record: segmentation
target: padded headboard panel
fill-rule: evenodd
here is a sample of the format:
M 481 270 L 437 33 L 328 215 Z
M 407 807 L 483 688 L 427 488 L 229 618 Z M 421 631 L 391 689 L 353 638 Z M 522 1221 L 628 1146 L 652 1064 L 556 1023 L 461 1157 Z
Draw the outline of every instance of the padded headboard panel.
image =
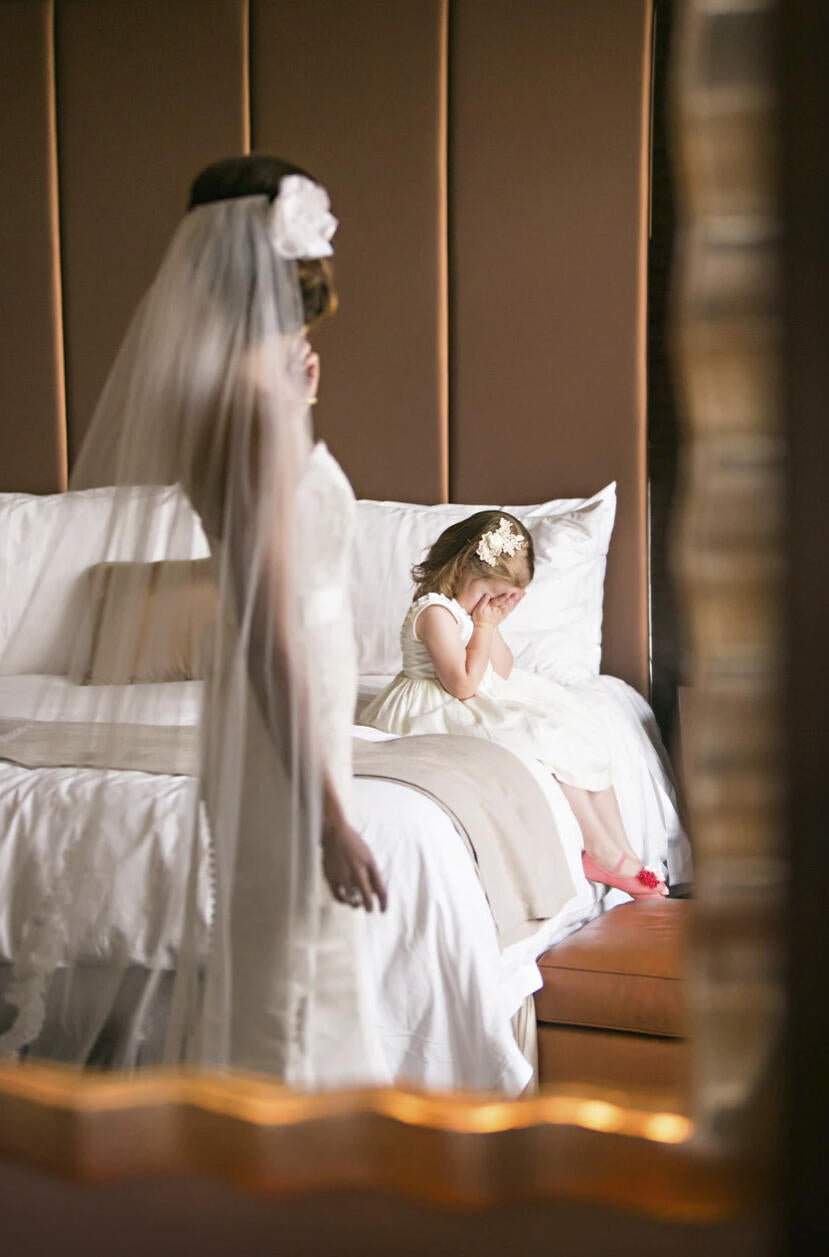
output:
M 66 423 L 58 232 L 54 54 L 51 4 L 20 1 L 0 4 L 0 330 L 0 489 L 48 493 L 64 487 L 66 470 Z
M 588 495 L 612 479 L 618 481 L 618 511 L 607 576 L 602 669 L 645 686 L 648 673 L 645 350 L 650 29 L 645 4 L 602 0 L 510 6 L 493 0 L 459 0 L 454 27 L 450 145 L 452 156 L 452 494 L 459 501 L 537 501 L 552 496 Z
M 327 184 L 340 222 L 336 262 L 341 311 L 315 334 L 324 362 L 318 426 L 363 496 L 420 501 L 532 501 L 591 493 L 613 478 L 619 483 L 619 509 L 608 569 L 603 668 L 649 692 L 644 365 L 650 0 L 175 0 L 5 0 L 0 6 L 0 292 L 0 490 L 60 490 L 129 317 L 182 211 L 190 177 L 207 161 L 252 147 L 301 161 Z

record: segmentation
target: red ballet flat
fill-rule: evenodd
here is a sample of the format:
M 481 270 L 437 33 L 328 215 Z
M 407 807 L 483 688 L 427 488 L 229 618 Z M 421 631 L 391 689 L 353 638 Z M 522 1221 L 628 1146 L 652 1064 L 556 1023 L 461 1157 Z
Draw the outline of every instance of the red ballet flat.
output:
M 590 880 L 617 888 L 637 899 L 661 898 L 669 895 L 666 883 L 658 878 L 653 872 L 643 867 L 632 877 L 623 876 L 618 871 L 625 859 L 624 854 L 613 870 L 609 870 L 600 865 L 590 854 L 583 850 L 582 861 L 585 876 Z

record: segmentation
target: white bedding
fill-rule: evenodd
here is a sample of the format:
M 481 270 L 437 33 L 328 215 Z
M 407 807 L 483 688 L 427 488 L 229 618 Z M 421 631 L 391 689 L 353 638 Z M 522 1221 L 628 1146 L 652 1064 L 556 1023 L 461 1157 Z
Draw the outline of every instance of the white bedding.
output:
M 431 1087 L 521 1091 L 532 1073 L 516 1044 L 509 1020 L 529 994 L 542 984 L 535 959 L 550 946 L 623 896 L 615 891 L 601 900 L 580 869 L 581 841 L 577 824 L 556 782 L 533 762 L 529 763 L 545 791 L 578 891 L 557 917 L 501 955 L 492 919 L 467 850 L 444 811 L 421 793 L 387 781 L 355 780 L 353 820 L 372 848 L 389 889 L 389 912 L 367 917 L 366 946 L 378 1001 L 375 1011 L 390 1078 Z M 114 881 L 112 937 L 133 939 L 131 962 L 146 963 L 159 944 L 154 880 L 169 873 L 181 834 L 182 792 L 195 788 L 191 779 L 110 770 L 98 834 L 112 859 L 109 872 Z M 56 862 L 102 770 L 73 768 L 25 769 L 0 761 L 0 888 L 0 962 L 13 959 L 30 898 L 43 871 Z M 602 709 L 625 724 L 634 758 L 650 764 L 650 775 L 641 766 L 620 806 L 631 838 L 648 862 L 669 856 L 673 880 L 689 880 L 690 868 L 669 785 L 646 731 L 649 709 L 633 690 L 611 677 L 588 683 Z M 61 719 L 88 720 L 88 693 L 59 677 L 0 677 L 0 716 L 49 719 L 60 697 Z M 140 722 L 149 716 L 161 723 L 170 684 L 124 687 L 122 719 Z M 195 723 L 198 716 L 199 682 L 176 684 L 175 721 L 182 722 L 182 700 Z M 171 931 L 161 941 L 165 963 L 174 968 L 178 938 Z M 386 677 L 363 679 L 362 701 L 383 686 Z M 356 737 L 383 738 L 379 732 L 355 726 Z M 202 887 L 201 908 L 205 921 L 209 912 L 208 887 Z M 74 690 L 71 716 L 64 703 L 67 687 Z M 664 783 L 645 788 L 656 772 Z M 101 941 L 98 958 L 106 959 L 106 940 Z

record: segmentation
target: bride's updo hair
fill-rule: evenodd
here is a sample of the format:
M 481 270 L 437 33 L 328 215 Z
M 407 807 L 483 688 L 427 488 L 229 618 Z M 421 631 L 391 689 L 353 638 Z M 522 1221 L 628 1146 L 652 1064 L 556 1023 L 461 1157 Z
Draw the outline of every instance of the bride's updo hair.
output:
M 313 179 L 312 175 L 299 166 L 278 158 L 262 155 L 252 155 L 222 160 L 211 164 L 199 173 L 191 185 L 188 210 L 218 201 L 250 196 L 265 195 L 272 201 L 277 196 L 281 180 L 285 175 L 298 174 Z M 338 304 L 331 266 L 327 258 L 315 259 L 298 259 L 297 268 L 306 325 L 310 325 L 334 314 Z
M 529 584 L 534 574 L 534 550 L 531 536 L 523 524 L 509 512 L 498 510 L 483 510 L 444 530 L 430 548 L 425 559 L 411 569 L 416 598 L 429 593 L 438 593 L 451 598 L 456 596 L 467 581 L 476 578 L 498 578 L 522 588 Z M 517 533 L 526 543 L 514 554 L 503 553 L 493 556 L 495 562 L 490 563 L 478 555 L 477 550 L 485 534 L 498 530 L 503 521 L 509 521 L 513 534 Z

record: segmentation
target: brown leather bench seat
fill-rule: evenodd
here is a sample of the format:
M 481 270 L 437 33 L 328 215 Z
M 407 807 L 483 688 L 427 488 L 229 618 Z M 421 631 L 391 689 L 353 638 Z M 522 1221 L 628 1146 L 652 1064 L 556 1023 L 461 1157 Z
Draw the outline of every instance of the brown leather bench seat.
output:
M 687 1092 L 690 1060 L 687 1014 L 684 993 L 684 970 L 692 904 L 686 899 L 629 902 L 607 912 L 546 953 L 539 962 L 544 987 L 536 993 L 540 1084 L 573 1081 L 603 1086 L 670 1088 Z

